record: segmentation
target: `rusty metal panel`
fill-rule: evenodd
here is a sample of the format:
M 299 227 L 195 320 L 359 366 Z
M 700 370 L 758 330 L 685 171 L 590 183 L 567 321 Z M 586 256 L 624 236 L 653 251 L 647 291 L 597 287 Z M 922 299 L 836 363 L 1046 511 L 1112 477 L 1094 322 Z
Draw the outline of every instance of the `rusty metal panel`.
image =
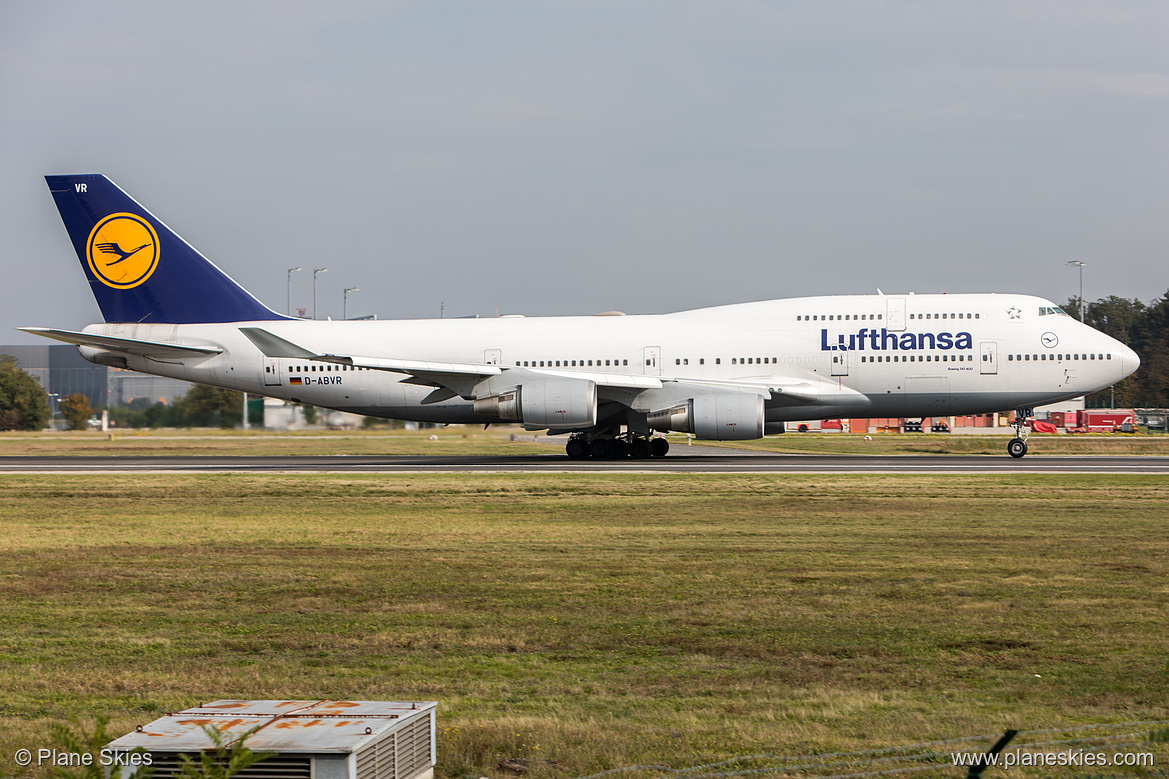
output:
M 112 749 L 133 749 L 140 746 L 148 751 L 196 752 L 213 746 L 203 727 L 213 727 L 231 740 L 238 739 L 250 730 L 256 729 L 246 742 L 252 750 L 298 753 L 352 753 L 418 719 L 424 720 L 429 729 L 437 702 L 304 701 L 266 701 L 220 700 L 160 718 L 110 743 Z

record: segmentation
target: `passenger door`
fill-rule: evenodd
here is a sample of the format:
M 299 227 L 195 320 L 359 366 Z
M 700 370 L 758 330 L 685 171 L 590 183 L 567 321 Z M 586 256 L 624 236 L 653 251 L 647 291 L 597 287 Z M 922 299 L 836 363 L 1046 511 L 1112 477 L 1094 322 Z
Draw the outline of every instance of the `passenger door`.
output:
M 831 352 L 831 376 L 848 376 L 848 351 L 838 351 L 836 352 Z
M 904 331 L 906 327 L 906 303 L 905 298 L 887 298 L 886 325 L 886 329 L 891 332 L 897 332 Z
M 980 342 L 980 373 L 985 375 L 998 374 L 998 358 L 997 342 Z
M 282 380 L 280 372 L 280 360 L 273 358 L 264 358 L 263 382 L 265 386 L 278 386 L 282 384 Z
M 662 375 L 661 362 L 661 349 L 657 346 L 646 346 L 643 350 L 644 363 L 643 368 L 644 374 L 648 376 L 658 376 Z

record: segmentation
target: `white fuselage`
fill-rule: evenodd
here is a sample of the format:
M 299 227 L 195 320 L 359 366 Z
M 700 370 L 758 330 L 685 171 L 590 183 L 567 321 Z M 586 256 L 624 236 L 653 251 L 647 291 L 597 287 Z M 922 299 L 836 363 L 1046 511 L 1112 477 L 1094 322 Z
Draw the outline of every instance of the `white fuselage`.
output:
M 406 374 L 305 360 L 266 357 L 238 329 L 251 324 L 320 354 L 349 354 L 533 369 L 538 371 L 649 375 L 662 378 L 663 389 L 608 389 L 600 398 L 633 406 L 652 407 L 656 393 L 668 401 L 671 382 L 803 388 L 790 397 L 775 389 L 766 404 L 768 422 L 852 416 L 933 416 L 990 412 L 1057 401 L 1105 388 L 1134 371 L 1140 359 L 1123 344 L 1063 314 L 1049 300 L 1016 294 L 812 296 L 750 303 L 656 315 L 328 322 L 299 320 L 249 323 L 170 325 L 99 324 L 86 327 L 86 333 L 224 349 L 220 354 L 162 361 L 140 356 L 127 357 L 129 369 L 252 392 L 293 402 L 398 419 L 460 423 L 481 422 L 470 401 L 457 397 L 424 406 L 421 402 L 434 388 L 404 382 Z M 83 346 L 82 353 L 91 359 L 101 350 Z

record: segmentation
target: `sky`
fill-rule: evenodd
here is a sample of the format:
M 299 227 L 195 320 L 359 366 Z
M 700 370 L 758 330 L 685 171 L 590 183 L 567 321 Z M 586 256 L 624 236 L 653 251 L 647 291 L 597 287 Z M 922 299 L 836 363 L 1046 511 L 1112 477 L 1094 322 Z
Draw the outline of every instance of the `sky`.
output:
M 293 308 L 312 308 L 315 267 L 320 318 L 342 316 L 342 288 L 351 285 L 348 314 L 394 318 L 510 314 L 653 313 L 771 298 L 883 292 L 1025 292 L 1064 302 L 1079 291 L 1079 272 L 1065 263 L 1082 258 L 1084 297 L 1160 298 L 1169 288 L 1169 4 L 1153 2 L 874 0 L 535 2 L 82 2 L 0 1 L 0 240 L 4 249 L 0 343 L 35 343 L 15 326 L 83 327 L 101 317 L 42 177 L 47 174 L 105 173 L 266 304 L 284 312 L 291 266 Z

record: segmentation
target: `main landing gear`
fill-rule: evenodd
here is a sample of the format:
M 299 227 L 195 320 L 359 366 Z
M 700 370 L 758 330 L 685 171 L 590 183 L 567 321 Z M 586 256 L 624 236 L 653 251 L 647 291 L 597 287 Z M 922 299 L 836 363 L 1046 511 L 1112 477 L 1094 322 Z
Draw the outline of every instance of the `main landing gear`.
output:
M 1026 439 L 1027 435 L 1024 431 L 1024 424 L 1026 419 L 1033 415 L 1033 409 L 1029 408 L 1020 408 L 1016 410 L 1014 425 L 1016 436 L 1007 444 L 1007 452 L 1014 458 L 1021 458 L 1026 455 L 1028 448 Z
M 569 439 L 565 447 L 567 456 L 572 459 L 622 459 L 629 457 L 636 459 L 647 459 L 651 457 L 664 457 L 669 449 L 669 442 L 663 438 L 648 438 L 644 436 L 628 433 L 611 436 L 601 436 L 589 438 L 583 433 L 575 433 Z

